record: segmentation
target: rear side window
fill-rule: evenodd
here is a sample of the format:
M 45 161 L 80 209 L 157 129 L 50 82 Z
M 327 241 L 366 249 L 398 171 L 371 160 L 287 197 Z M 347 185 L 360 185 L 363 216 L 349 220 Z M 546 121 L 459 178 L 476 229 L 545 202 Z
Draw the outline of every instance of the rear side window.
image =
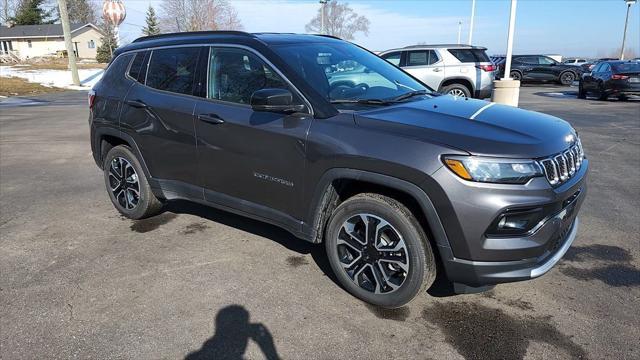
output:
M 636 73 L 640 72 L 640 63 L 620 63 L 613 66 L 613 68 L 616 73 L 628 73 L 632 72 Z
M 129 64 L 133 56 L 130 54 L 124 54 L 117 57 L 113 62 L 109 64 L 102 79 L 101 78 L 100 84 L 104 86 L 104 88 L 115 88 L 121 82 L 120 80 L 124 78 L 124 75 Z
M 395 52 L 387 54 L 386 54 L 382 56 L 383 59 L 396 66 L 400 66 L 401 58 L 401 52 Z
M 465 63 L 486 62 L 491 62 L 490 58 L 486 54 L 485 50 L 481 49 L 448 49 L 449 52 L 461 62 Z
M 146 72 L 146 67 L 149 51 L 140 51 L 142 52 L 137 52 L 131 65 L 129 69 L 128 75 L 133 79 L 137 80 L 139 82 L 144 83 L 144 79 Z
M 421 51 L 409 51 L 407 59 L 407 66 L 431 65 L 435 63 L 439 60 L 437 55 L 434 50 L 423 50 Z
M 192 48 L 181 47 L 175 48 L 156 50 L 153 51 L 150 58 L 146 80 L 146 85 L 156 89 L 178 93 L 191 95 L 193 92 L 197 62 L 199 55 L 200 48 L 196 47 Z

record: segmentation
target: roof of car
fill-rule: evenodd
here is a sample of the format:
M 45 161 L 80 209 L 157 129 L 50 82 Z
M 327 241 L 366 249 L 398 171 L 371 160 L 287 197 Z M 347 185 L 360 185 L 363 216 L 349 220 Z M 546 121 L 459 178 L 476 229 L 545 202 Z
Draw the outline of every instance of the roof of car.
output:
M 464 44 L 423 44 L 419 45 L 412 45 L 406 46 L 402 48 L 398 48 L 390 49 L 380 53 L 387 53 L 397 51 L 415 50 L 428 49 L 440 48 L 447 49 L 472 49 L 487 50 L 487 48 L 479 46 Z
M 156 47 L 174 45 L 202 43 L 217 42 L 230 43 L 246 45 L 257 42 L 269 45 L 280 44 L 288 44 L 316 42 L 326 42 L 339 41 L 339 38 L 327 35 L 309 34 L 279 33 L 250 33 L 239 31 L 200 31 L 196 32 L 189 32 L 169 33 L 142 37 L 138 38 L 131 43 L 117 50 L 118 54 L 126 51 Z

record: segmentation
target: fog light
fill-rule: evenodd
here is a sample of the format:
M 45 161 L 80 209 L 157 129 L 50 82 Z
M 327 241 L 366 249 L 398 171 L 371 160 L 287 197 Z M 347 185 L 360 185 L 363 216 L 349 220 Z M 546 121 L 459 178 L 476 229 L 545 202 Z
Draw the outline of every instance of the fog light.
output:
M 544 219 L 547 212 L 543 207 L 536 207 L 536 208 L 509 210 L 499 215 L 487 230 L 487 236 L 502 236 L 525 235 L 534 228 Z

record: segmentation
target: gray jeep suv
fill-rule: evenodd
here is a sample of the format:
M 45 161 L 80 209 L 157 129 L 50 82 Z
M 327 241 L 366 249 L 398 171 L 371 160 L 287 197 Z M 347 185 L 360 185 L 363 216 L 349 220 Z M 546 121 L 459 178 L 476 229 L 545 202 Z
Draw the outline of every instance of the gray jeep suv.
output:
M 116 209 L 130 219 L 140 219 L 160 213 L 165 202 L 183 198 L 274 224 L 309 242 L 322 243 L 337 279 L 346 290 L 367 302 L 386 307 L 400 307 L 431 286 L 436 275 L 453 283 L 457 292 L 479 291 L 495 284 L 539 277 L 557 263 L 574 241 L 578 226 L 577 213 L 585 197 L 588 163 L 576 131 L 566 122 L 551 116 L 476 100 L 434 93 L 413 77 L 366 50 L 348 42 L 326 36 L 283 34 L 251 34 L 240 32 L 203 32 L 160 35 L 142 38 L 117 50 L 102 79 L 89 96 L 91 143 L 94 159 L 103 172 L 107 193 Z

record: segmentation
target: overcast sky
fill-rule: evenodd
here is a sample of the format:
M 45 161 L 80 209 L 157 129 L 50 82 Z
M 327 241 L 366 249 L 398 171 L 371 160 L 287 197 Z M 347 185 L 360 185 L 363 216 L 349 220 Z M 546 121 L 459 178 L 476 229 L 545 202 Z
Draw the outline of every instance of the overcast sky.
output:
M 522 53 L 550 53 L 568 56 L 611 56 L 621 45 L 626 7 L 624 0 L 518 0 L 514 51 Z M 375 0 L 363 1 L 353 0 L 348 3 L 360 15 L 366 16 L 371 22 L 369 36 L 357 35 L 355 42 L 372 50 L 379 51 L 423 42 L 430 43 L 453 43 L 457 41 L 458 22 L 462 21 L 462 42 L 467 42 L 469 20 L 471 9 L 471 0 Z M 284 32 L 305 33 L 304 25 L 315 15 L 319 5 L 317 1 L 297 0 L 231 0 L 247 32 Z M 488 47 L 490 55 L 505 53 L 506 46 L 510 0 L 477 0 L 473 44 Z M 121 35 L 125 41 L 131 41 L 140 35 L 148 5 L 152 5 L 161 13 L 160 0 L 123 0 L 127 10 L 127 18 L 121 28 Z M 640 2 L 633 6 L 630 16 L 627 43 L 640 57 Z

